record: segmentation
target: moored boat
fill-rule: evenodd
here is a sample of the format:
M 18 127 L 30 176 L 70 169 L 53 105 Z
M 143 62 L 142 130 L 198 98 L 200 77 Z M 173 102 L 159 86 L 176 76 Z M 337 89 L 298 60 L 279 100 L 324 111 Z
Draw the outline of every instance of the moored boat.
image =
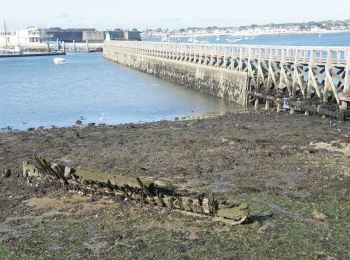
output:
M 66 62 L 67 61 L 63 58 L 54 58 L 53 61 L 55 64 L 65 64 Z

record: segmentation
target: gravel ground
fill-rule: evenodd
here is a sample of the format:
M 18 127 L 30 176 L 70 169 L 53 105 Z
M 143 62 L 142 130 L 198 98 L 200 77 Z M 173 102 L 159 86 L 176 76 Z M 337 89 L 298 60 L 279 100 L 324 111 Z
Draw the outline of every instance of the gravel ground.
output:
M 0 133 L 0 246 L 0 258 L 59 258 L 63 259 L 90 258 L 149 258 L 196 259 L 261 257 L 286 259 L 305 258 L 343 259 L 350 258 L 349 244 L 350 218 L 349 192 L 350 182 L 350 123 L 334 121 L 332 119 L 272 112 L 266 113 L 245 112 L 203 119 L 110 126 L 92 126 L 5 132 Z M 177 187 L 203 192 L 213 192 L 216 196 L 251 204 L 252 213 L 248 222 L 244 225 L 232 227 L 160 209 L 98 197 L 86 198 L 66 193 L 53 187 L 30 188 L 20 176 L 21 162 L 37 155 L 76 168 L 92 169 L 133 176 L 145 176 L 170 180 Z M 5 169 L 11 169 L 11 176 L 5 175 Z

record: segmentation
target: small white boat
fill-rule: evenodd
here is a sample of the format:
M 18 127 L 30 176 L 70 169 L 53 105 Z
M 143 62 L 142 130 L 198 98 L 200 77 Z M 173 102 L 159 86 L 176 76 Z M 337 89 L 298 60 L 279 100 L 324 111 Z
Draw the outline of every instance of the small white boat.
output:
M 240 41 L 243 39 L 241 38 L 231 38 L 231 37 L 227 39 L 226 38 L 227 42 L 231 43 L 235 43 Z
M 63 58 L 54 58 L 53 61 L 55 64 L 65 64 L 66 62 L 67 61 Z

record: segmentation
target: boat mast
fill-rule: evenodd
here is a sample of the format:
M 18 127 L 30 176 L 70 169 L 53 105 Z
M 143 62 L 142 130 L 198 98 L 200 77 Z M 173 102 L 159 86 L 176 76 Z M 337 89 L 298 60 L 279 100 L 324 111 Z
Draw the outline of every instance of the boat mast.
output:
M 4 27 L 5 41 L 5 49 L 9 48 L 8 47 L 7 42 L 7 34 L 6 23 L 4 19 Z

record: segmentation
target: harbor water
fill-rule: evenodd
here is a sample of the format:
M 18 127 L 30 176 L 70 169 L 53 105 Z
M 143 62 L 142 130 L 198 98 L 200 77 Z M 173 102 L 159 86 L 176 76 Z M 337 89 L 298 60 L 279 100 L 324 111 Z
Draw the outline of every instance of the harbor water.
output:
M 192 35 L 187 37 L 171 38 L 164 39 L 158 38 L 148 39 L 148 41 L 153 41 L 157 42 L 167 40 L 171 42 L 188 43 L 195 42 L 199 43 L 220 44 L 232 44 L 265 45 L 278 45 L 301 46 L 350 46 L 350 33 L 329 33 L 327 34 L 304 34 L 296 35 L 298 34 L 284 35 L 271 35 L 249 36 L 198 36 Z
M 0 59 L 0 126 L 1 130 L 12 129 L 25 130 L 29 128 L 56 126 L 61 127 L 74 125 L 78 119 L 84 124 L 97 123 L 114 124 L 136 122 L 147 122 L 163 120 L 173 120 L 177 117 L 196 117 L 210 113 L 223 113 L 243 108 L 229 102 L 173 84 L 111 62 L 104 60 L 101 53 L 82 53 L 65 55 L 66 64 L 57 65 L 53 63 L 53 57 L 9 58 Z
M 0 130 L 17 129 L 24 130 L 29 128 L 57 126 L 61 127 L 74 125 L 78 119 L 84 124 L 93 123 L 103 123 L 110 124 L 147 122 L 163 120 L 173 120 L 177 117 L 196 117 L 210 113 L 214 114 L 240 110 L 244 109 L 235 104 L 173 84 L 105 60 L 100 53 L 87 53 L 83 54 L 68 54 L 65 58 L 68 63 L 60 65 L 53 64 L 53 57 L 9 58 L 0 59 Z M 336 33 L 338 34 L 280 35 L 241 37 L 235 44 L 274 45 L 339 46 L 350 46 L 350 33 Z M 199 38 L 195 40 L 211 43 L 230 43 L 233 37 L 208 37 Z M 193 38 L 171 39 L 176 42 L 186 42 L 193 41 Z M 162 39 L 151 39 L 156 42 Z

